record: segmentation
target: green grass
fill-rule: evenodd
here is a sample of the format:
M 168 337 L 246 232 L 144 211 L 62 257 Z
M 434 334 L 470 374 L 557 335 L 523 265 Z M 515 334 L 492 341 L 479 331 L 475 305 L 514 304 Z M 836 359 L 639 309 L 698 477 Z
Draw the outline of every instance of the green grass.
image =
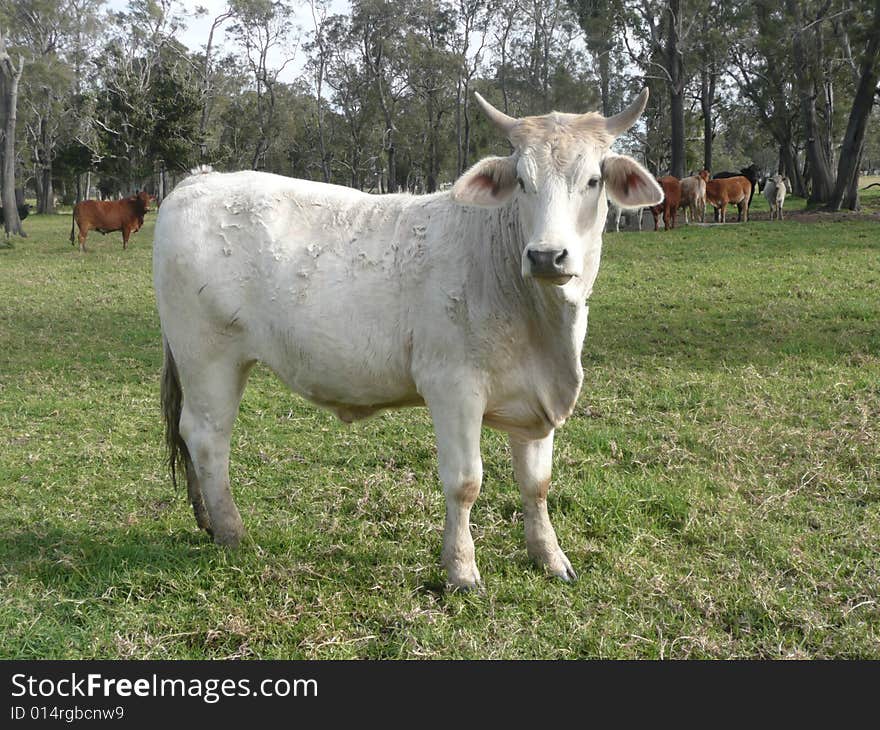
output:
M 560 540 L 581 578 L 571 586 L 548 579 L 527 562 L 518 497 L 503 435 L 484 432 L 485 484 L 473 514 L 477 558 L 487 587 L 484 594 L 446 593 L 439 561 L 443 512 L 433 435 L 424 409 L 389 413 L 349 428 L 291 394 L 264 368 L 253 373 L 234 434 L 231 476 L 250 539 L 234 553 L 218 549 L 196 529 L 183 490 L 174 491 L 163 465 L 158 388 L 161 348 L 149 270 L 153 217 L 123 253 L 119 234 L 90 237 L 92 252 L 83 257 L 68 244 L 69 217 L 34 216 L 25 221 L 31 237 L 0 253 L 0 608 L 0 658 L 553 658 L 814 657 L 880 658 L 880 318 L 880 226 L 869 221 L 764 223 L 610 235 L 592 302 L 583 391 L 575 415 L 558 434 L 550 507 Z

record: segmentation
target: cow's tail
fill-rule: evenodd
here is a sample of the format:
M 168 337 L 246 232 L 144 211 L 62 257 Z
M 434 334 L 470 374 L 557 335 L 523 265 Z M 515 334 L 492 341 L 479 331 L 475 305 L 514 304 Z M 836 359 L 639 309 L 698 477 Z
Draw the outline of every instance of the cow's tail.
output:
M 195 469 L 186 444 L 180 433 L 180 421 L 183 404 L 183 394 L 176 364 L 167 340 L 163 336 L 164 360 L 161 378 L 161 404 L 165 428 L 165 441 L 168 465 L 174 487 L 178 484 L 179 475 L 182 473 L 187 486 L 188 497 L 199 528 L 206 530 L 209 534 L 213 534 L 210 518 L 203 500 Z
M 165 427 L 165 441 L 167 460 L 173 484 L 177 486 L 178 474 L 181 470 L 186 474 L 186 462 L 190 459 L 186 445 L 180 434 L 179 427 L 183 401 L 183 396 L 176 364 L 168 342 L 163 337 L 164 353 L 164 360 L 161 378 L 161 404 Z

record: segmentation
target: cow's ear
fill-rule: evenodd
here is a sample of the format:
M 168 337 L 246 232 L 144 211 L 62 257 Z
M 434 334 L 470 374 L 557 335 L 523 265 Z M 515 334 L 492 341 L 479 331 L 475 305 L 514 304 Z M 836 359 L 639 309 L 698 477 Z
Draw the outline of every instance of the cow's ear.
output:
M 452 189 L 451 194 L 454 201 L 460 204 L 469 206 L 492 207 L 498 206 L 506 202 L 517 188 L 516 158 L 512 157 L 490 157 L 480 161 L 468 170 L 457 180 Z
M 663 201 L 663 192 L 656 180 L 647 170 L 632 158 L 624 155 L 609 154 L 602 160 L 602 174 L 608 196 L 614 203 L 623 208 L 637 208 L 655 205 Z

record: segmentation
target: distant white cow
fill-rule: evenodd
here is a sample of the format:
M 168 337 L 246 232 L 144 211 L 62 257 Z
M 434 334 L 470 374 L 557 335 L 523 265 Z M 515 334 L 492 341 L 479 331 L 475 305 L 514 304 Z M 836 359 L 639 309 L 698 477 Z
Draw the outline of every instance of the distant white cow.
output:
M 784 220 L 783 215 L 783 208 L 787 190 L 783 175 L 777 174 L 768 179 L 765 185 L 764 194 L 768 202 L 770 209 L 770 220 L 774 220 L 774 215 L 779 220 Z
M 547 512 L 554 432 L 572 414 L 582 381 L 581 350 L 587 327 L 587 306 L 600 263 L 607 194 L 624 208 L 656 204 L 663 196 L 652 176 L 634 160 L 608 151 L 615 138 L 633 125 L 648 101 L 646 89 L 628 109 L 609 119 L 593 112 L 512 119 L 477 97 L 488 117 L 514 146 L 511 156 L 485 158 L 465 173 L 448 193 L 374 196 L 343 187 L 255 172 L 197 174 L 183 181 L 163 202 L 155 228 L 154 280 L 164 343 L 162 402 L 173 474 L 183 468 L 197 522 L 221 545 L 238 545 L 245 529 L 231 493 L 228 472 L 230 436 L 249 370 L 257 360 L 269 365 L 291 389 L 350 423 L 386 408 L 428 405 L 434 425 L 447 512 L 442 555 L 450 584 L 467 589 L 480 583 L 469 525 L 470 510 L 481 488 L 480 432 L 484 424 L 509 433 L 515 476 L 521 491 L 528 552 L 535 562 L 565 581 L 576 576 L 560 546 Z
M 619 233 L 621 217 L 626 214 L 628 224 L 630 224 L 631 216 L 637 215 L 638 230 L 642 232 L 642 217 L 644 210 L 643 208 L 627 209 L 618 206 L 612 201 L 608 199 L 608 212 L 607 217 L 606 232 L 610 231 L 612 219 L 614 222 L 614 231 Z
M 691 220 L 695 221 L 699 218 L 702 223 L 705 219 L 706 199 L 706 181 L 702 178 L 698 176 L 692 176 L 681 179 L 681 193 L 680 206 L 684 211 L 685 223 L 689 225 L 689 212 Z

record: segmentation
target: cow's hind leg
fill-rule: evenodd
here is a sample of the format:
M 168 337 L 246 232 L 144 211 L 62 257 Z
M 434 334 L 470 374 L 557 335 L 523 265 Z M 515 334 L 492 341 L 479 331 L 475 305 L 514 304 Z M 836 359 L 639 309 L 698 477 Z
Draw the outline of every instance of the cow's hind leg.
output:
M 531 559 L 537 564 L 544 567 L 549 573 L 567 582 L 577 577 L 566 555 L 559 546 L 555 531 L 550 521 L 547 505 L 547 497 L 552 469 L 553 431 L 546 438 L 538 440 L 525 440 L 511 435 L 510 440 L 515 478 L 519 486 L 522 500 L 527 551 Z
M 199 526 L 210 531 L 217 544 L 236 547 L 244 535 L 244 526 L 231 492 L 228 471 L 231 434 L 250 366 L 235 363 L 214 361 L 206 365 L 187 367 L 185 363 L 177 363 L 184 396 L 180 422 L 180 432 L 188 451 L 187 475 L 189 496 Z
M 482 477 L 482 463 L 480 453 L 480 437 L 483 413 L 482 403 L 468 390 L 462 391 L 454 388 L 440 388 L 434 397 L 424 394 L 431 413 L 437 442 L 439 475 L 443 486 L 446 505 L 446 517 L 442 553 L 442 562 L 447 571 L 447 580 L 453 587 L 466 590 L 478 587 L 482 581 L 476 564 L 474 543 L 470 531 L 470 511 L 480 492 Z

